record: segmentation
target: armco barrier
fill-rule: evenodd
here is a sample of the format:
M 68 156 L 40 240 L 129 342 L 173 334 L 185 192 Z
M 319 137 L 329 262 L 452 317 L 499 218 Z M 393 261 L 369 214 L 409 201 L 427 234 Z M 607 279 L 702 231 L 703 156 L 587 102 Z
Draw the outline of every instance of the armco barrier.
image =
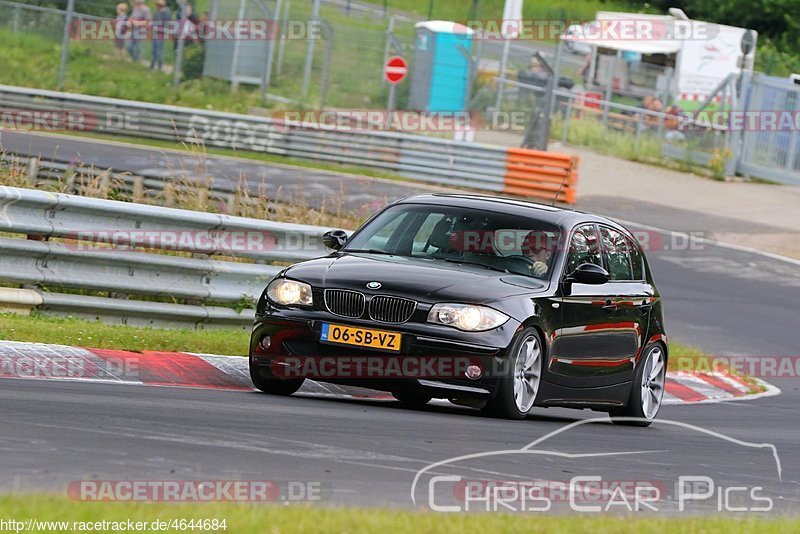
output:
M 326 228 L 268 221 L 0 186 L 0 231 L 19 235 L 24 238 L 0 237 L 0 282 L 48 289 L 40 292 L 42 301 L 38 308 L 48 312 L 111 320 L 128 324 L 195 326 L 206 324 L 245 326 L 252 322 L 254 309 L 246 309 L 238 314 L 234 309 L 213 304 L 246 304 L 259 298 L 263 289 L 281 267 L 266 262 L 290 262 L 322 256 L 327 252 L 320 240 Z M 64 290 L 105 292 L 122 298 L 111 298 L 71 293 Z M 9 305 L 19 305 L 13 291 L 4 291 Z M 190 303 L 152 301 L 152 297 L 184 300 Z M 62 238 L 58 243 L 48 238 Z
M 578 157 L 568 155 L 525 149 L 509 148 L 505 175 L 503 192 L 517 195 L 553 199 L 560 202 L 569 203 L 575 203 L 576 195 Z
M 142 137 L 275 154 L 295 158 L 361 166 L 383 170 L 421 181 L 492 191 L 500 191 L 550 201 L 556 193 L 562 201 L 573 202 L 575 197 L 575 179 L 564 181 L 564 191 L 552 186 L 553 168 L 547 162 L 568 160 L 571 156 L 514 149 L 385 131 L 352 131 L 315 124 L 286 122 L 276 119 L 149 103 L 0 85 L 0 112 L 14 113 L 29 112 L 72 112 L 78 128 L 116 135 Z M 507 167 L 520 164 L 517 160 L 523 154 L 541 154 L 526 159 L 524 172 Z M 573 160 L 572 175 L 577 173 L 577 160 Z

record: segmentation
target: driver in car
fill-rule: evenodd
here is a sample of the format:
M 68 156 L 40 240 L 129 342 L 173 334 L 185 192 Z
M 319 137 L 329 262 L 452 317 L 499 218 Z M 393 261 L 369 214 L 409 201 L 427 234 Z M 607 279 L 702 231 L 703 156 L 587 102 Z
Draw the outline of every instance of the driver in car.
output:
M 526 236 L 521 245 L 522 254 L 533 261 L 530 267 L 531 275 L 542 278 L 548 273 L 548 263 L 551 255 L 550 238 L 546 233 L 538 231 L 531 231 Z

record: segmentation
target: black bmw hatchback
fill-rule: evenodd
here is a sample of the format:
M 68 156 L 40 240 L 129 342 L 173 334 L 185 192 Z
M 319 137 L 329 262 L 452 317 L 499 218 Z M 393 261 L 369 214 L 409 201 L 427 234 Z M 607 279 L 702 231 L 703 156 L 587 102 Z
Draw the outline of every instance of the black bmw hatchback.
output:
M 437 397 L 503 417 L 522 420 L 534 406 L 587 408 L 609 412 L 625 424 L 647 425 L 655 418 L 663 399 L 668 351 L 660 298 L 641 247 L 626 229 L 606 218 L 522 201 L 481 196 L 432 194 L 412 197 L 388 205 L 349 237 L 341 229 L 325 233 L 323 240 L 333 253 L 286 268 L 268 285 L 258 303 L 249 356 L 251 378 L 258 390 L 287 396 L 297 391 L 307 378 L 386 391 L 408 405 L 421 405 Z

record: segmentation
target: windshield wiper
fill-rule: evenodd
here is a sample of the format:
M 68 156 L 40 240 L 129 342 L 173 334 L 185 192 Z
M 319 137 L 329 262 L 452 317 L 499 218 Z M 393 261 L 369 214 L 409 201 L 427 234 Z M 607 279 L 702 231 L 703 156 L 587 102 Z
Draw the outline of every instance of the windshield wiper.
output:
M 497 267 L 481 263 L 468 261 L 452 258 L 436 258 L 447 262 L 463 264 L 483 267 L 487 269 L 505 273 L 510 274 L 512 273 L 507 269 Z
M 402 256 L 404 255 L 377 249 L 344 249 L 340 252 L 353 253 L 361 253 L 378 254 L 385 255 Z

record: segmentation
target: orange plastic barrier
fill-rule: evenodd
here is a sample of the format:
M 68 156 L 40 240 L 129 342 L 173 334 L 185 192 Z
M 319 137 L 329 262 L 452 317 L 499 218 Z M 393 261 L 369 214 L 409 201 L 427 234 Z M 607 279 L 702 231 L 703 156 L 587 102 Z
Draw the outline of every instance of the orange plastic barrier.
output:
M 533 197 L 549 201 L 555 200 L 559 202 L 572 204 L 576 201 L 577 169 L 579 160 L 577 156 L 534 150 L 515 148 L 508 148 L 507 154 L 506 172 L 504 176 L 504 188 L 503 192 L 528 197 Z

